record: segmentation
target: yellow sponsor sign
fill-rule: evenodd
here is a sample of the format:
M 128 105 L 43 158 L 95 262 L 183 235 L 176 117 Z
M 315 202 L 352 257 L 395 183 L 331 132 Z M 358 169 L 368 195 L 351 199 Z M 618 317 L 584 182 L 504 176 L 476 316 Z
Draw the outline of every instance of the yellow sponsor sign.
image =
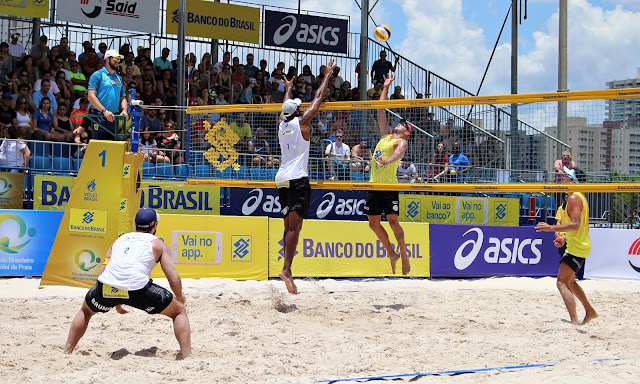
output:
M 209 215 L 220 215 L 220 188 L 203 185 L 187 185 L 183 182 L 177 181 L 143 180 L 141 184 L 141 198 L 139 204 L 134 207 L 143 206 L 152 208 L 161 213 Z M 64 210 L 70 198 L 76 178 L 69 176 L 35 175 L 34 182 L 34 210 Z M 119 201 L 120 209 L 124 210 L 130 201 L 124 198 Z M 123 183 L 130 178 L 123 177 Z M 134 182 L 135 178 L 130 180 Z
M 196 0 L 188 0 L 186 12 L 186 35 L 191 36 L 238 41 L 259 44 L 260 12 L 259 8 L 227 4 L 216 2 Z M 178 35 L 178 0 L 167 0 L 166 23 L 166 33 Z
M 420 195 L 402 195 L 400 197 L 400 221 L 407 222 L 422 222 L 448 224 L 473 224 L 496 225 L 519 225 L 519 198 L 483 198 L 467 197 Z
M 24 175 L 20 173 L 0 172 L 0 209 L 23 209 L 23 189 Z
M 2 0 L 0 3 L 0 13 L 9 15 L 29 17 L 40 18 L 49 18 L 49 0 Z
M 366 222 L 317 220 L 306 220 L 301 231 L 292 270 L 294 277 L 312 276 L 325 277 L 371 277 L 392 276 L 389 257 L 383 246 Z M 429 277 L 429 237 L 428 224 L 420 223 L 403 223 L 406 244 L 412 268 L 410 276 Z M 282 243 L 283 219 L 269 219 L 269 277 L 277 277 L 282 268 L 284 257 Z M 388 233 L 394 248 L 398 251 L 397 243 L 391 229 L 387 223 L 382 223 Z M 396 274 L 401 276 L 401 262 L 398 261 Z
M 162 215 L 158 227 L 157 236 L 161 238 L 168 244 L 171 251 L 171 256 L 182 278 L 202 278 L 209 277 L 228 278 L 240 280 L 267 280 L 268 260 L 267 252 L 268 246 L 268 218 L 262 217 L 204 216 L 190 215 Z M 152 277 L 164 277 L 161 267 L 157 266 L 152 273 Z
M 125 204 L 125 209 L 121 209 L 122 200 L 140 201 L 140 196 L 136 181 L 141 177 L 142 155 L 128 153 L 129 143 L 97 140 L 92 140 L 89 145 L 80 170 L 69 195 L 65 210 L 41 280 L 41 285 L 63 285 L 87 287 L 93 285 L 100 271 L 99 265 L 103 262 L 107 251 L 119 234 L 133 230 L 133 219 L 138 208 Z M 130 170 L 135 177 L 123 179 L 123 169 L 125 163 L 131 164 Z

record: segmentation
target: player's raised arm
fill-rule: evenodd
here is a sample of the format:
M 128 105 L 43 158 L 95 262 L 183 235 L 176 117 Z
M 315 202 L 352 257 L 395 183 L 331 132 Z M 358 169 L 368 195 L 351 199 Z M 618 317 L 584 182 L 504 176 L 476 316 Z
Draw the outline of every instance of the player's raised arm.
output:
M 379 128 L 382 137 L 387 134 L 391 133 L 390 127 L 389 127 L 386 115 L 386 111 L 383 107 L 383 109 L 378 109 L 377 113 Z M 384 75 L 384 84 L 380 98 L 380 100 L 388 100 L 388 91 L 391 85 L 395 79 L 395 75 L 391 73 L 392 74 Z
M 311 103 L 309 108 L 307 108 L 303 114 L 300 119 L 301 130 L 304 136 L 305 134 L 307 138 L 310 134 L 310 125 L 311 121 L 319 109 L 321 103 L 325 92 L 327 88 L 330 76 L 335 66 L 333 60 L 331 60 L 326 64 L 325 75 L 321 84 L 316 92 L 315 96 Z M 304 130 L 308 130 L 306 134 Z

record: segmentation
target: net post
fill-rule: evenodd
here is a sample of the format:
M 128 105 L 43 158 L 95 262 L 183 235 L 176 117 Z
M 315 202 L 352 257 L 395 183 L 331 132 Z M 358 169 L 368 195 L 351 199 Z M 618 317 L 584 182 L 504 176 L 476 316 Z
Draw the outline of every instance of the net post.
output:
M 136 89 L 129 89 L 131 103 L 129 105 L 131 116 L 131 152 L 137 152 L 140 144 L 139 131 L 142 114 L 140 106 L 143 103 L 139 100 L 136 100 Z

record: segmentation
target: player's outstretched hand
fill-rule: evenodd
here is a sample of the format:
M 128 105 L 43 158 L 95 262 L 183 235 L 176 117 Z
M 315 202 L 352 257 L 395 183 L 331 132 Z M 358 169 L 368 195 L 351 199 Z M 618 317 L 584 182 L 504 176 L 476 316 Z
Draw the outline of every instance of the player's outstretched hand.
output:
M 384 87 L 390 87 L 390 86 L 393 82 L 395 79 L 395 75 L 392 73 L 391 73 L 387 76 L 388 75 L 383 75 L 384 79 Z
M 333 59 L 332 59 L 326 64 L 325 75 L 326 76 L 330 76 L 335 66 Z
M 547 223 L 543 222 L 539 222 L 536 226 L 536 232 L 551 232 L 556 231 Z
M 291 80 L 288 80 L 285 76 L 284 79 L 284 83 L 285 89 L 291 89 L 293 86 L 295 79 L 295 77 L 292 77 Z

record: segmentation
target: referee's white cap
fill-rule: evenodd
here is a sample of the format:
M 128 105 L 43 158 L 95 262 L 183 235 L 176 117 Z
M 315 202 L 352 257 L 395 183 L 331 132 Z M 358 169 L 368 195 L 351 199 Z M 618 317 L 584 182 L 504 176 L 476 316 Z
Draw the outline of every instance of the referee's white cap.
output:
M 113 50 L 107 50 L 105 53 L 104 57 L 105 59 L 109 58 L 113 58 L 117 57 L 121 60 L 125 58 L 117 52 L 119 51 Z

